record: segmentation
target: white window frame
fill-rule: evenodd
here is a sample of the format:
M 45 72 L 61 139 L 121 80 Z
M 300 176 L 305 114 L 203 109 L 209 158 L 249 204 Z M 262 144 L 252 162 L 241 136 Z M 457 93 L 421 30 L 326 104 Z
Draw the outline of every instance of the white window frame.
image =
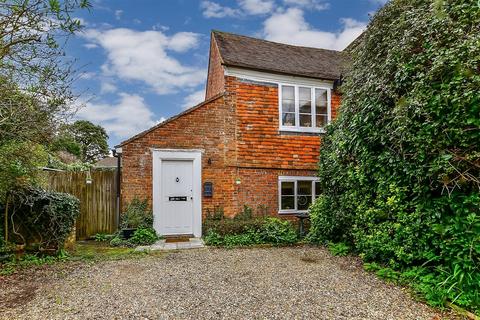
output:
M 325 131 L 324 127 L 318 128 L 316 126 L 316 114 L 315 93 L 315 89 L 326 90 L 327 94 L 327 124 L 331 122 L 331 89 L 327 87 L 317 86 L 312 86 L 299 84 L 285 83 L 278 83 L 278 89 L 279 117 L 279 125 L 280 131 L 305 132 L 320 133 L 324 133 Z M 284 126 L 282 116 L 283 116 L 282 95 L 282 86 L 289 86 L 294 87 L 295 103 L 295 126 Z M 311 94 L 312 127 L 304 127 L 300 126 L 299 87 L 310 88 Z
M 319 177 L 305 176 L 278 176 L 278 210 L 279 214 L 290 214 L 305 213 L 309 210 L 297 210 L 297 199 L 298 195 L 297 194 L 298 190 L 297 189 L 297 185 L 298 181 L 311 181 L 312 185 L 312 203 L 316 198 L 315 194 L 315 190 L 316 184 L 314 183 L 319 181 Z M 281 198 L 282 197 L 281 190 L 281 186 L 282 182 L 294 182 L 294 203 L 295 209 L 281 210 Z

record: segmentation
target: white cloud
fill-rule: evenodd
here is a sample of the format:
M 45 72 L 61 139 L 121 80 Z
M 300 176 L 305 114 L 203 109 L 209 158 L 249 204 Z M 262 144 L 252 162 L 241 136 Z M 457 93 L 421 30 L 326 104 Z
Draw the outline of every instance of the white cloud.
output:
M 79 110 L 77 114 L 77 118 L 87 120 L 99 124 L 104 127 L 109 135 L 113 135 L 119 139 L 127 138 L 152 126 L 157 122 L 152 119 L 154 115 L 150 110 L 141 96 L 124 93 L 119 94 L 120 99 L 114 104 L 103 103 L 87 102 L 85 107 Z
M 100 91 L 102 94 L 107 93 L 112 93 L 117 91 L 117 87 L 111 82 L 107 81 L 102 81 L 101 84 Z
M 194 106 L 204 101 L 205 99 L 205 90 L 204 88 L 202 89 L 194 92 L 189 95 L 188 95 L 183 99 L 183 103 L 182 107 L 184 110 Z
M 239 4 L 240 6 L 247 14 L 256 15 L 266 14 L 272 11 L 274 6 L 274 1 L 270 0 L 239 0 Z
M 325 0 L 283 0 L 284 4 L 288 6 L 318 10 L 319 11 L 328 9 L 331 5 L 329 3 L 324 1 Z
M 123 13 L 123 10 L 115 10 L 115 14 L 114 12 L 116 20 L 120 20 Z
M 296 45 L 338 50 L 342 50 L 364 31 L 366 27 L 366 23 L 360 22 L 356 20 L 348 18 L 341 19 L 342 29 L 337 32 L 328 32 L 314 29 L 305 21 L 303 11 L 298 8 L 290 8 L 283 12 L 278 12 L 274 14 L 266 20 L 264 22 L 263 34 L 267 40 Z
M 130 80 L 144 82 L 159 94 L 165 94 L 172 93 L 180 89 L 193 88 L 204 82 L 206 75 L 205 70 L 195 67 L 186 66 L 170 55 L 168 51 L 179 52 L 184 52 L 194 48 L 198 45 L 199 35 L 194 33 L 182 32 L 169 36 L 158 30 L 140 31 L 123 28 L 103 30 L 86 29 L 82 36 L 89 41 L 102 47 L 107 52 L 107 61 L 101 68 L 105 76 L 117 77 L 123 80 Z
M 212 1 L 205 0 L 201 2 L 200 7 L 203 11 L 202 13 L 204 17 L 209 18 L 215 18 L 234 17 L 240 14 L 240 12 L 238 9 L 234 9 L 226 6 L 223 6 L 217 3 Z
M 93 43 L 86 43 L 88 44 L 84 44 L 83 46 L 88 49 L 93 49 L 98 47 L 98 45 Z

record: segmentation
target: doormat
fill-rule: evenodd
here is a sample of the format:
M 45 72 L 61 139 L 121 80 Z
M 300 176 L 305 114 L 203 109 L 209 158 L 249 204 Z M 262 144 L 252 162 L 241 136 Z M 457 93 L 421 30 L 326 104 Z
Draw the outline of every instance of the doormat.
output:
M 168 243 L 185 242 L 189 242 L 191 240 L 187 237 L 169 237 L 165 239 L 165 242 Z

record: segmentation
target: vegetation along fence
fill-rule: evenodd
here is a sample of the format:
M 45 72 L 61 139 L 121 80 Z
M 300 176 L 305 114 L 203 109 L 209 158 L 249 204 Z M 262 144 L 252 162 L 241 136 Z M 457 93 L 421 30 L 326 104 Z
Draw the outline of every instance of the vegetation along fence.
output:
M 115 170 L 98 170 L 89 172 L 46 172 L 48 179 L 48 187 L 55 191 L 69 193 L 77 197 L 80 201 L 80 215 L 76 223 L 76 239 L 81 240 L 92 237 L 98 233 L 112 233 L 116 231 L 118 224 L 116 210 L 116 190 L 117 186 Z

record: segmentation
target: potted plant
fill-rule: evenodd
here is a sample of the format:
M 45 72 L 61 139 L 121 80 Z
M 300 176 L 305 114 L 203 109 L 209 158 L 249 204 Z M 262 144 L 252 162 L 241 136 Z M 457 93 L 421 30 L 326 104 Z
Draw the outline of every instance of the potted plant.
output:
M 134 198 L 131 203 L 127 206 L 126 211 L 123 213 L 121 221 L 121 236 L 125 239 L 131 238 L 137 229 L 143 227 L 150 227 L 153 223 L 153 214 L 149 208 L 147 200 L 139 200 L 138 198 Z

